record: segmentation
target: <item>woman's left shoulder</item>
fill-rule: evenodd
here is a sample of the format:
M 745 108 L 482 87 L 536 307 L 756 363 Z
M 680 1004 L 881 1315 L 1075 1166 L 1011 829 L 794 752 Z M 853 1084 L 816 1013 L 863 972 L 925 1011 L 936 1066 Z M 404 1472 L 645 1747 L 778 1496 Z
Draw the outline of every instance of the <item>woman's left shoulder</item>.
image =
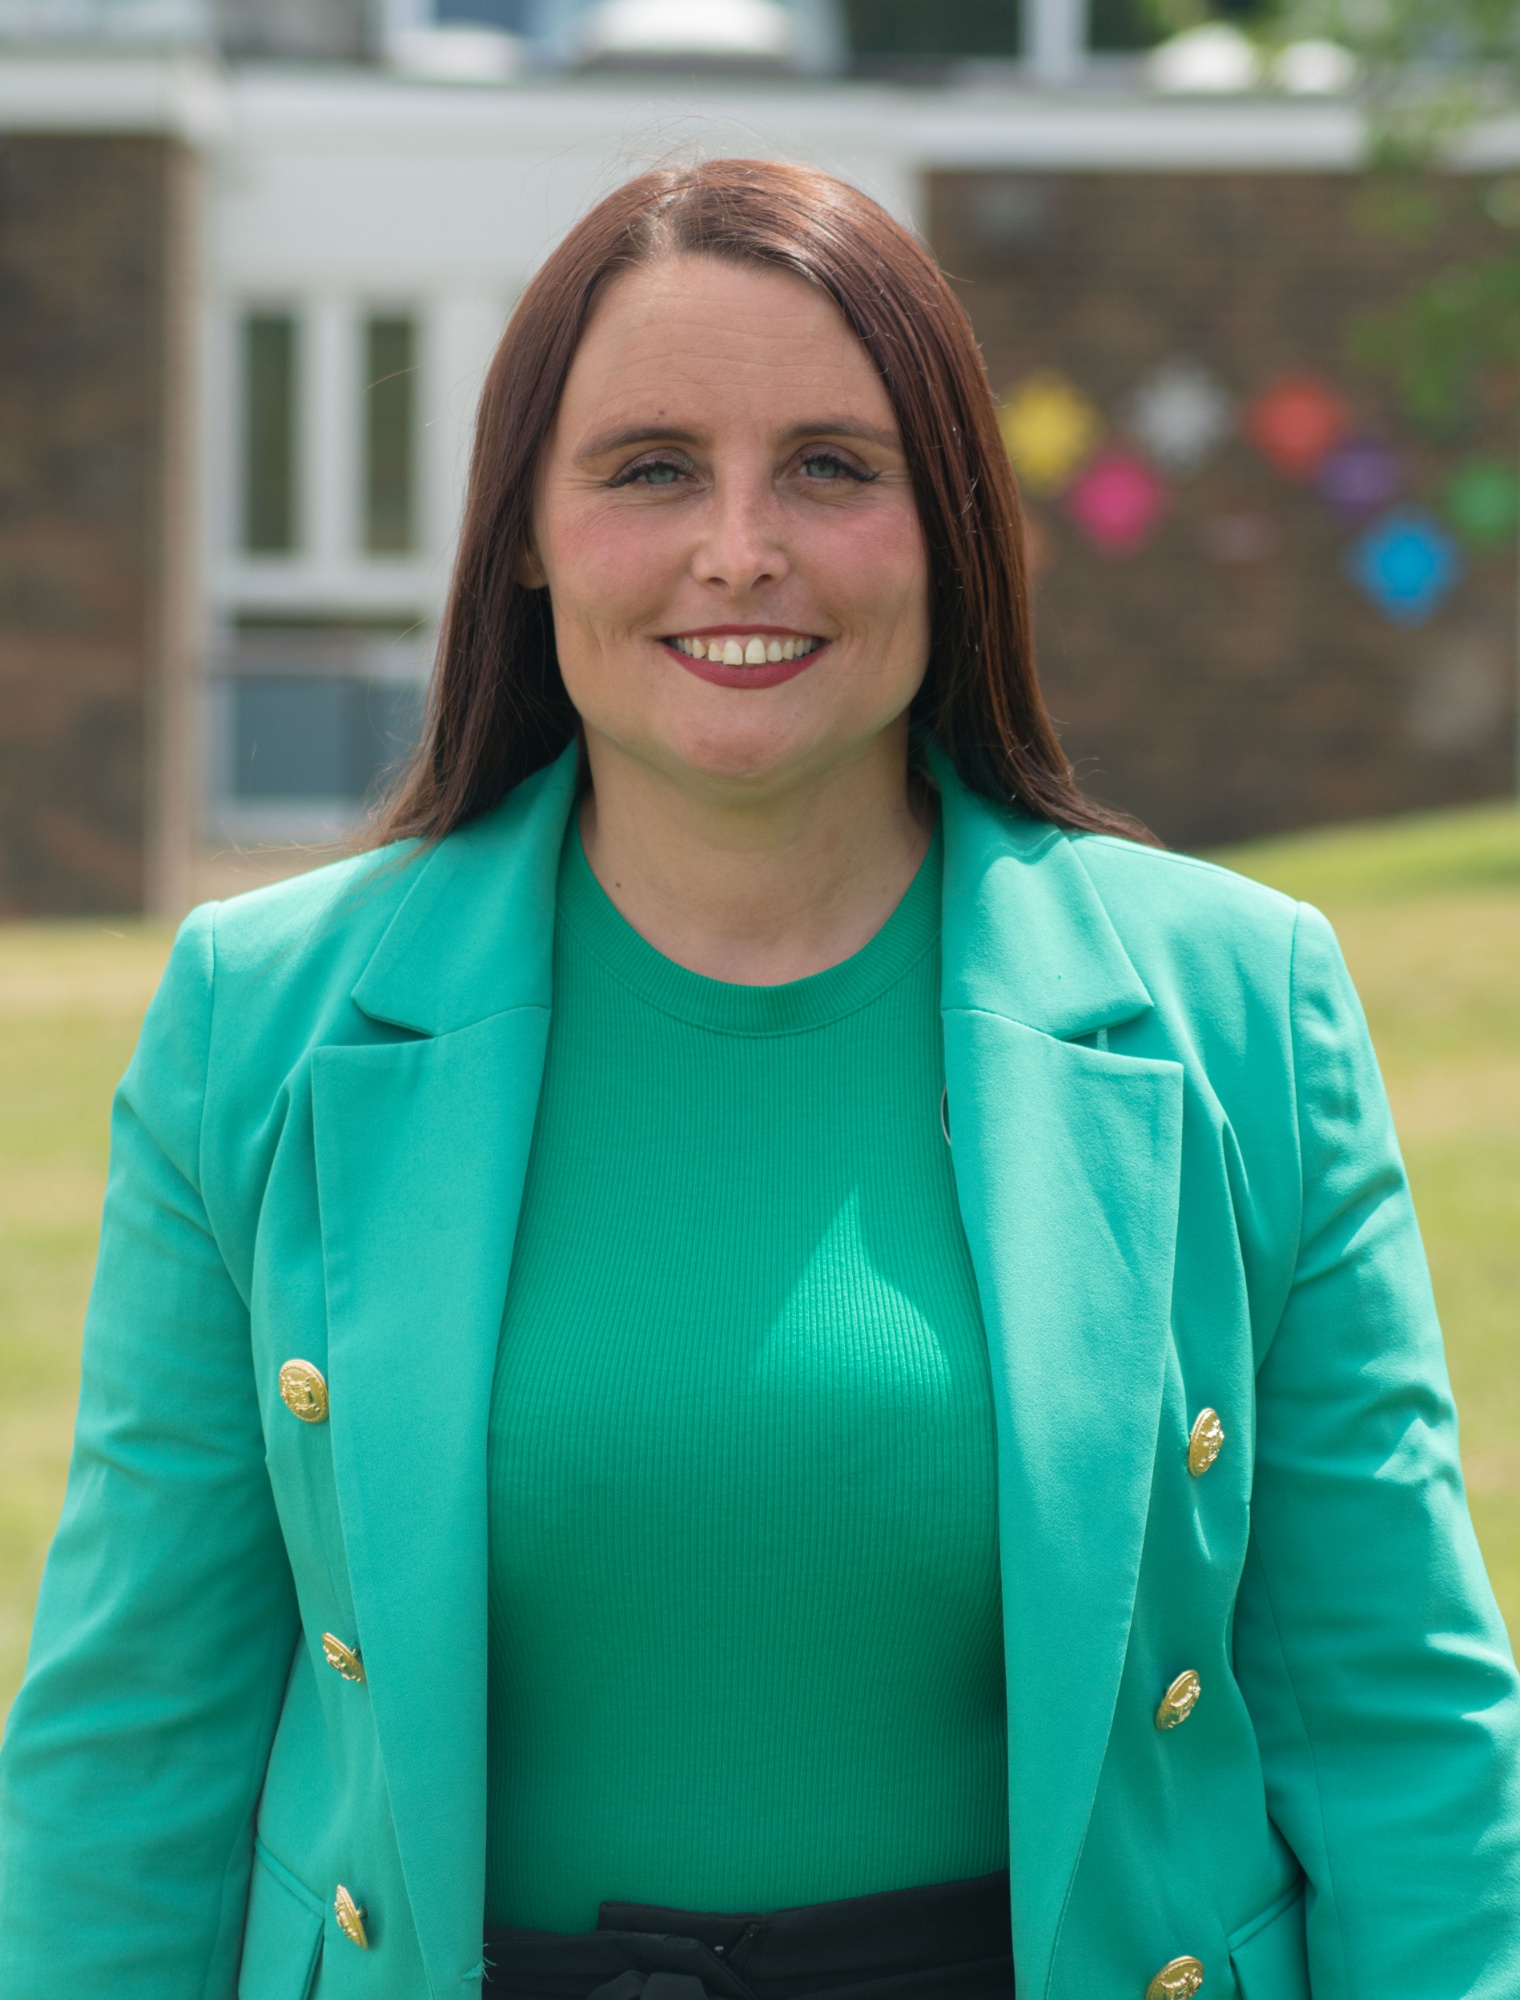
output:
M 1274 938 L 1290 933 L 1302 905 L 1281 892 L 1218 863 L 1185 852 L 1110 835 L 1075 832 L 1066 837 L 1108 906 L 1142 921 L 1146 916 L 1167 925 L 1195 926 L 1201 918 L 1226 922 L 1232 931 Z
M 1372 1062 L 1364 1014 L 1333 928 L 1321 911 L 1218 864 L 1114 837 L 1070 835 L 1070 847 L 1151 1004 L 1150 1021 L 1179 1060 L 1207 1072 L 1216 1088 L 1228 1091 L 1231 1075 L 1254 1092 L 1267 1074 L 1298 1089 L 1317 1054 L 1365 1068 Z
M 1328 939 L 1330 927 L 1317 910 L 1242 874 L 1192 855 L 1111 836 L 1069 834 L 1070 845 L 1124 947 L 1144 978 L 1146 969 L 1170 967 L 1194 982 L 1265 985 L 1284 990 L 1291 977 L 1294 956 L 1306 930 Z

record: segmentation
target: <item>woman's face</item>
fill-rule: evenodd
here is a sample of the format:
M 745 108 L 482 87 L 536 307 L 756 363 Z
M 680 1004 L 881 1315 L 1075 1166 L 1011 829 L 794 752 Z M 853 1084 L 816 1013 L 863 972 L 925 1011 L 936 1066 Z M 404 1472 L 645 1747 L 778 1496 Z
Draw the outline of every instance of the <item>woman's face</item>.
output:
M 549 586 L 562 676 L 596 753 L 604 746 L 691 786 L 764 795 L 862 758 L 904 755 L 907 709 L 924 675 L 929 649 L 928 573 L 923 538 L 891 403 L 865 351 L 826 296 L 788 273 L 681 255 L 623 274 L 600 301 L 572 364 L 539 480 L 528 581 Z

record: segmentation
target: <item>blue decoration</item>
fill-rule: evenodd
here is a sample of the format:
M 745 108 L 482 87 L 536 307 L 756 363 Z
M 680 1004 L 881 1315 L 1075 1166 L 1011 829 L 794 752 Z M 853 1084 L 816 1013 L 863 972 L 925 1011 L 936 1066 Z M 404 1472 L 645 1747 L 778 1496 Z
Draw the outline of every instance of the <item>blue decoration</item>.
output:
M 1346 570 L 1386 618 L 1399 625 L 1414 625 L 1426 621 L 1437 610 L 1464 573 L 1459 548 L 1431 514 L 1422 509 L 1406 508 L 1391 510 L 1376 521 L 1346 554 Z

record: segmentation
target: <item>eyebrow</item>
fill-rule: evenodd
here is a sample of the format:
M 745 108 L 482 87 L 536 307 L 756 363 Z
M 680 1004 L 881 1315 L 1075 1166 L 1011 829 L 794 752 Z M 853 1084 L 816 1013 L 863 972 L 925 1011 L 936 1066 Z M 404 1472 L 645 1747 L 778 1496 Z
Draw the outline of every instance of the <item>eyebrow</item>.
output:
M 658 425 L 637 425 L 597 434 L 575 453 L 576 462 L 585 462 L 615 450 L 656 443 L 672 443 L 696 447 L 701 441 L 697 434 L 681 428 Z M 790 444 L 811 436 L 850 438 L 873 443 L 887 450 L 901 450 L 901 439 L 895 431 L 867 424 L 853 417 L 825 417 L 793 426 L 781 437 L 782 444 Z

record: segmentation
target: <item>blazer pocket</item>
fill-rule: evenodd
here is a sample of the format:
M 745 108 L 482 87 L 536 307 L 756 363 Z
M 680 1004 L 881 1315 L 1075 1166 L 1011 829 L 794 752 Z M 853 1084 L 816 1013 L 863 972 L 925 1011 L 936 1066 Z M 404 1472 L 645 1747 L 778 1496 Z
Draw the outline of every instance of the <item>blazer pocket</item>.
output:
M 309 2000 L 325 1926 L 325 1908 L 319 1899 L 269 1852 L 260 1841 L 256 1841 L 238 1986 L 238 2000 Z
M 1227 1940 L 1231 1964 L 1242 2000 L 1312 2000 L 1308 1963 L 1305 1924 L 1305 1885 L 1300 1882 Z

